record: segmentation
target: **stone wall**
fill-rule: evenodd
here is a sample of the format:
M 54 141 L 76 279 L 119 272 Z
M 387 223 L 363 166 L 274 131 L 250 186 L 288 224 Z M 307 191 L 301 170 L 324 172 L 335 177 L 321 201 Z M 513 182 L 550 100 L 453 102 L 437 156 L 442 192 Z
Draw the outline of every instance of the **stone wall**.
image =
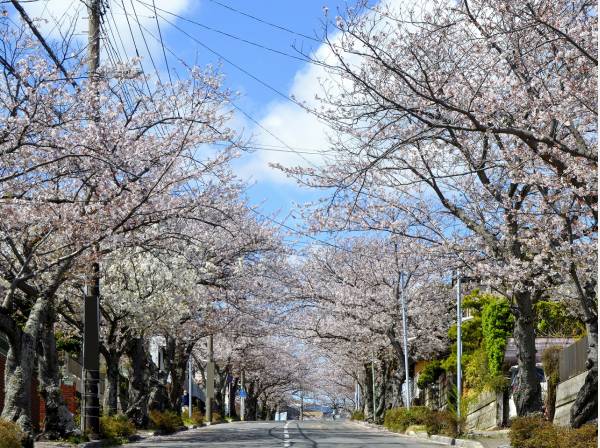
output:
M 562 426 L 569 426 L 570 422 L 570 410 L 574 401 L 575 401 L 577 395 L 584 383 L 587 372 L 583 372 L 567 380 L 560 383 L 557 388 L 556 399 L 556 408 L 553 423 Z
M 469 405 L 466 418 L 466 429 L 491 429 L 497 427 L 497 420 L 498 406 L 496 393 L 490 392 L 484 392 L 479 396 L 477 401 Z

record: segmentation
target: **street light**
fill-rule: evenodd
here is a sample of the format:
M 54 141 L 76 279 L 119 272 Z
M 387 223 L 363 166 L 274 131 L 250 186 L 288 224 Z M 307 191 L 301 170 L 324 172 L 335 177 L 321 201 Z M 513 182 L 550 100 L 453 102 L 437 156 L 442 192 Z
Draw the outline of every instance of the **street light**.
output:
M 405 377 L 406 379 L 406 405 L 407 409 L 410 409 L 410 403 L 411 399 L 410 394 L 410 375 L 409 371 L 408 348 L 407 316 L 407 312 L 405 299 L 404 294 L 404 276 L 402 271 L 399 271 L 398 286 L 397 292 L 400 297 L 402 314 L 403 328 L 404 352 Z

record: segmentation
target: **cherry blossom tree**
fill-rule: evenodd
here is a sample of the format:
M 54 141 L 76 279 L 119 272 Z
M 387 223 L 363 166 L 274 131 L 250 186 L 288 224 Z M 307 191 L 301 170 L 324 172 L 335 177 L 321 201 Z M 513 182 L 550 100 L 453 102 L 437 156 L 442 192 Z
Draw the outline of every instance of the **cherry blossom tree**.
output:
M 177 219 L 202 219 L 203 212 L 214 210 L 222 197 L 228 198 L 237 189 L 226 167 L 233 154 L 231 148 L 203 150 L 207 144 L 232 140 L 233 136 L 225 124 L 228 116 L 226 107 L 228 93 L 219 89 L 219 76 L 212 71 L 191 70 L 189 80 L 168 86 L 160 86 L 151 96 L 142 94 L 145 80 L 129 66 L 100 69 L 100 78 L 93 83 L 81 82 L 76 89 L 70 81 L 81 78 L 82 60 L 72 60 L 71 79 L 66 80 L 29 35 L 10 26 L 4 17 L 1 30 L 4 43 L 1 64 L 4 72 L 0 114 L 1 148 L 0 205 L 3 214 L 0 269 L 5 292 L 0 317 L 11 346 L 6 369 L 6 392 L 3 417 L 16 421 L 26 430 L 30 430 L 29 389 L 38 337 L 49 337 L 39 362 L 47 362 L 46 368 L 39 368 L 41 374 L 50 373 L 40 379 L 47 408 L 46 429 L 62 433 L 73 430 L 59 393 L 57 368 L 52 358 L 51 332 L 40 332 L 43 326 L 50 330 L 55 317 L 55 294 L 71 274 L 77 272 L 89 278 L 95 275 L 88 268 L 116 248 L 162 238 L 158 224 Z M 19 325 L 14 313 L 21 314 L 26 324 Z M 132 99 L 128 92 L 138 92 Z
M 335 191 L 328 201 L 318 207 L 315 227 L 319 230 L 378 230 L 426 240 L 440 251 L 452 254 L 451 268 L 490 284 L 513 301 L 516 320 L 514 334 L 519 350 L 517 410 L 520 415 L 541 410 L 541 390 L 535 371 L 533 303 L 558 282 L 578 283 L 591 341 L 589 387 L 581 391 L 593 404 L 594 386 L 597 382 L 596 331 L 595 258 L 588 250 L 596 244 L 597 203 L 596 52 L 596 9 L 585 1 L 567 5 L 541 0 L 524 4 L 498 0 L 460 2 L 435 1 L 410 4 L 385 3 L 366 13 L 362 2 L 338 18 L 327 56 L 318 62 L 326 66 L 321 105 L 313 110 L 333 128 L 332 148 L 322 168 L 287 168 L 287 172 L 309 185 Z M 586 253 L 590 254 L 582 264 L 578 257 Z

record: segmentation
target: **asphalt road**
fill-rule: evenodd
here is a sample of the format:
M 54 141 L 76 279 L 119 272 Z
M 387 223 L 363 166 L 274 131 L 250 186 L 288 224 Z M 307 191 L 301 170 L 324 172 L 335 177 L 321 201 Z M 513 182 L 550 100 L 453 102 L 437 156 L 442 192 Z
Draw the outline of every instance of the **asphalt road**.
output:
M 440 445 L 395 435 L 367 428 L 348 422 L 302 421 L 290 421 L 288 422 L 242 422 L 223 424 L 178 433 L 170 436 L 158 437 L 128 445 L 129 446 L 155 448 L 153 447 L 214 448 L 338 448 L 415 448 L 420 447 L 427 448 L 440 447 Z

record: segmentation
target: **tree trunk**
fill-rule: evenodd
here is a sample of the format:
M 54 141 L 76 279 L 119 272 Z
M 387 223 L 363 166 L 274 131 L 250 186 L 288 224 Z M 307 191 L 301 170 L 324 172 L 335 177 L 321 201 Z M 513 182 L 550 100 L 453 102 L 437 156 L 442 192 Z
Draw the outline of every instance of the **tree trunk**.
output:
M 38 359 L 38 363 L 40 392 L 45 402 L 45 418 L 43 431 L 45 438 L 52 440 L 66 437 L 74 433 L 78 432 L 73 419 L 73 415 L 68 409 L 66 405 L 62 394 L 59 367 L 54 330 L 55 314 L 51 306 L 45 316 L 45 320 L 43 326 L 43 331 L 40 335 L 40 353 Z
M 119 383 L 118 396 L 121 413 L 125 413 L 128 408 L 129 400 L 129 382 L 128 378 L 122 375 L 119 375 Z
M 11 325 L 9 337 L 10 346 L 5 367 L 5 390 L 4 405 L 1 416 L 4 419 L 16 422 L 24 432 L 31 434 L 33 430 L 30 405 L 32 393 L 31 387 L 35 362 L 38 337 L 49 303 L 47 297 L 38 297 L 30 312 L 25 326 L 22 331 L 17 325 Z M 14 324 L 11 318 L 3 315 L 3 320 L 9 320 Z
M 186 346 L 180 343 L 177 343 L 176 339 L 167 337 L 166 339 L 165 358 L 165 367 L 171 377 L 171 386 L 168 394 L 170 407 L 180 412 L 181 410 L 181 397 L 187 385 L 184 385 L 191 349 L 188 351 Z
M 590 421 L 597 419 L 598 415 L 598 324 L 596 282 L 592 280 L 589 281 L 580 288 L 580 300 L 586 321 L 588 344 L 588 350 L 586 364 L 588 371 L 584 384 L 580 390 L 570 412 L 570 422 L 572 427 L 577 428 Z M 572 267 L 572 274 L 575 281 L 579 284 L 575 269 Z
M 518 307 L 515 313 L 514 340 L 517 348 L 518 370 L 516 381 L 516 388 L 513 389 L 514 400 L 516 405 L 517 415 L 522 416 L 535 413 L 541 413 L 543 404 L 542 401 L 540 379 L 537 374 L 536 367 L 536 354 L 535 341 L 534 318 L 533 307 L 530 294 L 526 292 L 515 293 L 515 297 Z
M 230 386 L 229 407 L 230 413 L 231 418 L 237 418 L 237 415 L 235 405 L 235 399 L 238 388 L 238 384 L 239 380 L 237 378 L 232 381 L 232 382 Z
M 31 385 L 33 376 L 34 360 L 34 342 L 29 334 L 19 332 L 15 342 L 10 344 L 5 367 L 5 375 L 4 379 L 5 393 L 3 408 L 1 416 L 3 419 L 16 422 L 22 430 L 28 433 L 32 433 L 33 429 L 30 412 L 31 394 Z
M 132 372 L 130 377 L 129 386 L 129 405 L 125 414 L 139 427 L 146 427 L 148 423 L 148 409 L 149 389 L 150 373 L 148 367 L 148 359 L 142 337 L 132 338 L 127 348 L 127 353 L 131 361 Z
M 117 414 L 118 410 L 118 401 L 120 386 L 120 378 L 119 365 L 121 354 L 117 351 L 113 349 L 107 349 L 109 350 L 102 349 L 101 351 L 105 360 L 107 369 L 106 376 L 106 387 L 104 395 L 104 412 L 110 416 Z

